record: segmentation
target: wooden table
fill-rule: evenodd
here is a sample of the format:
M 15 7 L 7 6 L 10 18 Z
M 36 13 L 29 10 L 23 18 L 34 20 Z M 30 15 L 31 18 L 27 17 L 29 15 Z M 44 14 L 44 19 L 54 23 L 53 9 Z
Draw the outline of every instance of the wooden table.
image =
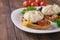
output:
M 26 0 L 0 0 L 0 40 L 60 40 L 60 32 L 56 33 L 46 34 L 33 34 L 25 32 L 17 28 L 12 22 L 10 16 L 11 18 L 11 12 L 16 9 L 22 7 L 22 2 Z M 56 3 L 56 4 L 60 5 L 60 0 L 43 0 L 46 1 L 50 4 L 52 4 Z

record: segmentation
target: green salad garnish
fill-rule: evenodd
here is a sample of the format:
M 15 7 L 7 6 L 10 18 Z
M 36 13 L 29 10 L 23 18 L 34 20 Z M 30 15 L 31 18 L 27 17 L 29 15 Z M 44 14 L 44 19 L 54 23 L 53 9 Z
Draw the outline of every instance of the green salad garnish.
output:
M 36 10 L 36 8 L 32 6 L 29 6 L 20 13 L 25 14 L 26 11 L 29 11 Z
M 59 28 L 60 26 L 60 18 L 56 19 L 53 21 L 58 24 L 57 25 Z
M 24 14 L 27 10 L 25 9 L 20 13 Z
M 32 6 L 31 6 L 27 7 L 28 12 L 29 11 L 34 10 L 36 10 L 36 8 Z

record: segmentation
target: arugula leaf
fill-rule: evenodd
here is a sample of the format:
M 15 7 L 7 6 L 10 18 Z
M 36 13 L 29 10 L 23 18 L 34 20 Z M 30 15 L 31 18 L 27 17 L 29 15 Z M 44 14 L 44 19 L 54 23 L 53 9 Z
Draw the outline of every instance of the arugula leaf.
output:
M 60 21 L 58 21 L 57 24 L 58 27 L 60 27 Z
M 60 27 L 60 17 L 59 19 L 55 19 L 54 22 L 56 22 L 58 27 Z
M 36 8 L 32 6 L 30 6 L 28 7 L 21 12 L 23 14 L 25 14 L 26 11 L 29 11 L 36 10 Z
M 27 10 L 25 9 L 20 13 L 24 14 Z
M 36 8 L 32 6 L 31 6 L 27 7 L 28 12 L 29 11 L 34 10 L 36 10 Z

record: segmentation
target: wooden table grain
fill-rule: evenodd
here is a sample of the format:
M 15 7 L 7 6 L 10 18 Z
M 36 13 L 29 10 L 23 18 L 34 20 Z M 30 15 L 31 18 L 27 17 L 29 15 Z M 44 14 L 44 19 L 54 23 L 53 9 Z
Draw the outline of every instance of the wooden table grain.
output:
M 19 8 L 23 7 L 22 6 L 22 2 L 26 0 L 0 0 L 0 40 L 60 40 L 60 32 L 47 34 L 34 34 L 25 32 L 19 29 L 12 23 L 11 18 L 11 12 L 16 9 Z M 49 5 L 50 4 L 56 4 L 60 5 L 60 0 L 44 0 L 42 1 L 47 1 Z

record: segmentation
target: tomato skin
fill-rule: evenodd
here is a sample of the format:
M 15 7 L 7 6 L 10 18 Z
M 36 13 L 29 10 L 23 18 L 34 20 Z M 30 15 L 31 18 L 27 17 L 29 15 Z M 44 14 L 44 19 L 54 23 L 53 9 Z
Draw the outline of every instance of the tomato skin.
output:
M 32 1 L 31 6 L 38 6 L 38 3 L 37 2 L 33 2 Z
M 43 0 L 34 0 L 38 3 L 39 3 Z
M 42 1 L 40 4 L 40 6 L 46 6 L 47 4 L 47 2 Z
M 46 20 L 39 20 L 38 23 L 38 25 L 42 26 L 46 26 L 48 21 Z
M 29 0 L 29 4 L 31 7 L 31 3 L 35 1 L 33 0 Z
M 29 6 L 29 1 L 24 1 L 23 4 L 24 8 L 25 7 Z

